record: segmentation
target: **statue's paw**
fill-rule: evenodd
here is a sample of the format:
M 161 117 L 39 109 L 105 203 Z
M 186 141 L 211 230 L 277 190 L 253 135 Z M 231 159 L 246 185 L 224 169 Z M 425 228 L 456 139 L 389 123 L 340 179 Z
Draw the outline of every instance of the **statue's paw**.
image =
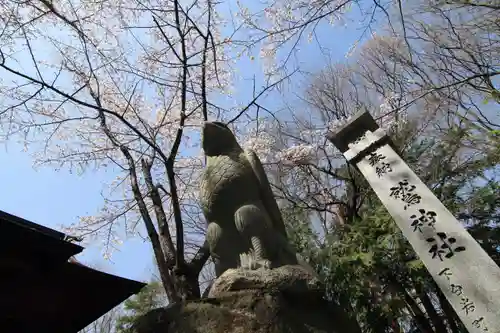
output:
M 264 268 L 265 269 L 271 269 L 271 261 L 266 259 L 263 259 L 255 261 L 255 267 L 254 269 Z
M 250 252 L 240 254 L 240 268 L 248 270 L 256 270 L 261 268 L 266 269 L 271 269 L 272 264 L 270 260 L 258 258 L 255 253 L 255 252 L 251 250 Z
M 247 253 L 241 253 L 240 256 L 240 267 L 241 269 L 252 270 L 254 264 L 253 253 L 251 252 Z

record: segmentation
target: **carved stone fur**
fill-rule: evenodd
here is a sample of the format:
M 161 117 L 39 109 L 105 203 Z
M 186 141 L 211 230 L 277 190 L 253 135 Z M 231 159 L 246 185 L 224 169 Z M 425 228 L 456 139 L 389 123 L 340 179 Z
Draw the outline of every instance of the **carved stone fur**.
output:
M 215 263 L 216 276 L 220 276 L 227 269 L 241 267 L 240 254 L 251 254 L 253 260 L 245 260 L 244 265 L 249 265 L 248 269 L 267 268 L 298 264 L 296 255 L 289 245 L 283 220 L 262 165 L 255 152 L 248 150 L 243 150 L 230 130 L 225 124 L 217 122 L 206 122 L 203 129 L 202 144 L 207 160 L 207 164 L 202 177 L 200 191 L 200 199 L 204 214 L 208 223 L 207 238 L 211 255 Z

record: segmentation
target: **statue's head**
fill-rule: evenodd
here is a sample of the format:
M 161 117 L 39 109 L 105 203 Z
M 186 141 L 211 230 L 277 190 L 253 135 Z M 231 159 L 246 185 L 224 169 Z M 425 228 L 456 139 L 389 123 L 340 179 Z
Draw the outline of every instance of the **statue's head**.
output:
M 240 147 L 236 140 L 234 135 L 227 125 L 221 122 L 214 121 L 209 123 L 208 121 L 204 123 L 202 137 L 202 147 L 204 151 L 207 156 L 214 156 L 223 154 L 229 152 L 231 149 Z

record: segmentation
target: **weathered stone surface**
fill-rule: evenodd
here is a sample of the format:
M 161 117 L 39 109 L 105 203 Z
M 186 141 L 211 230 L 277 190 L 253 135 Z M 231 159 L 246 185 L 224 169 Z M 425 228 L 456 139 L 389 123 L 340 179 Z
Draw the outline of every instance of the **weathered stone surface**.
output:
M 224 292 L 245 290 L 252 289 L 266 290 L 270 291 L 277 290 L 305 298 L 310 298 L 321 297 L 324 290 L 323 286 L 315 274 L 298 265 L 286 265 L 271 270 L 267 269 L 248 270 L 244 269 L 230 269 L 215 280 L 208 295 L 210 297 L 216 297 Z
M 320 298 L 306 302 L 301 298 L 283 291 L 243 290 L 222 293 L 216 298 L 209 298 L 177 304 L 166 308 L 156 309 L 139 319 L 135 328 L 135 333 L 282 333 L 329 333 L 354 332 L 335 310 Z
M 325 333 L 338 333 L 342 332 L 359 333 L 359 328 L 350 321 L 345 313 L 323 299 L 323 286 L 314 273 L 299 265 L 289 265 L 270 270 L 262 269 L 255 270 L 237 269 L 229 269 L 213 283 L 208 298 L 176 304 L 171 306 L 154 310 L 139 319 L 135 326 L 134 333 Z
M 264 169 L 256 153 L 250 150 L 244 150 L 239 144 L 228 126 L 219 122 L 205 122 L 202 134 L 202 145 L 206 158 L 206 166 L 203 172 L 200 183 L 200 203 L 206 220 L 208 224 L 206 238 L 214 264 L 215 271 L 217 278 L 228 269 L 234 269 L 249 264 L 248 269 L 255 269 L 260 267 L 271 268 L 289 264 L 297 264 L 298 260 L 295 252 L 288 242 L 285 225 Z M 253 260 L 241 262 L 240 255 L 252 253 Z
M 500 268 L 465 228 L 411 169 L 392 146 L 385 132 L 377 126 L 375 121 L 368 112 L 363 111 L 342 129 L 330 136 L 330 140 L 342 151 L 346 160 L 357 166 L 358 170 L 362 173 L 407 239 L 467 329 L 468 333 L 500 333 Z

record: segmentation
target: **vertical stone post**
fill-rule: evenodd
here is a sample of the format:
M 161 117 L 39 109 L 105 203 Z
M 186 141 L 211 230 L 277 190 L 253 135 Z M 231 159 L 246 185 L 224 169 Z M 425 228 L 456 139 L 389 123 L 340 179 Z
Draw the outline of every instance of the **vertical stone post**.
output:
M 355 165 L 367 180 L 400 229 L 422 261 L 470 333 L 500 333 L 500 269 L 463 226 L 448 210 L 417 176 L 394 150 L 391 142 L 384 130 L 379 127 L 369 113 L 363 112 L 353 117 L 348 123 L 336 132 L 330 132 L 327 137 L 343 154 L 349 163 Z

